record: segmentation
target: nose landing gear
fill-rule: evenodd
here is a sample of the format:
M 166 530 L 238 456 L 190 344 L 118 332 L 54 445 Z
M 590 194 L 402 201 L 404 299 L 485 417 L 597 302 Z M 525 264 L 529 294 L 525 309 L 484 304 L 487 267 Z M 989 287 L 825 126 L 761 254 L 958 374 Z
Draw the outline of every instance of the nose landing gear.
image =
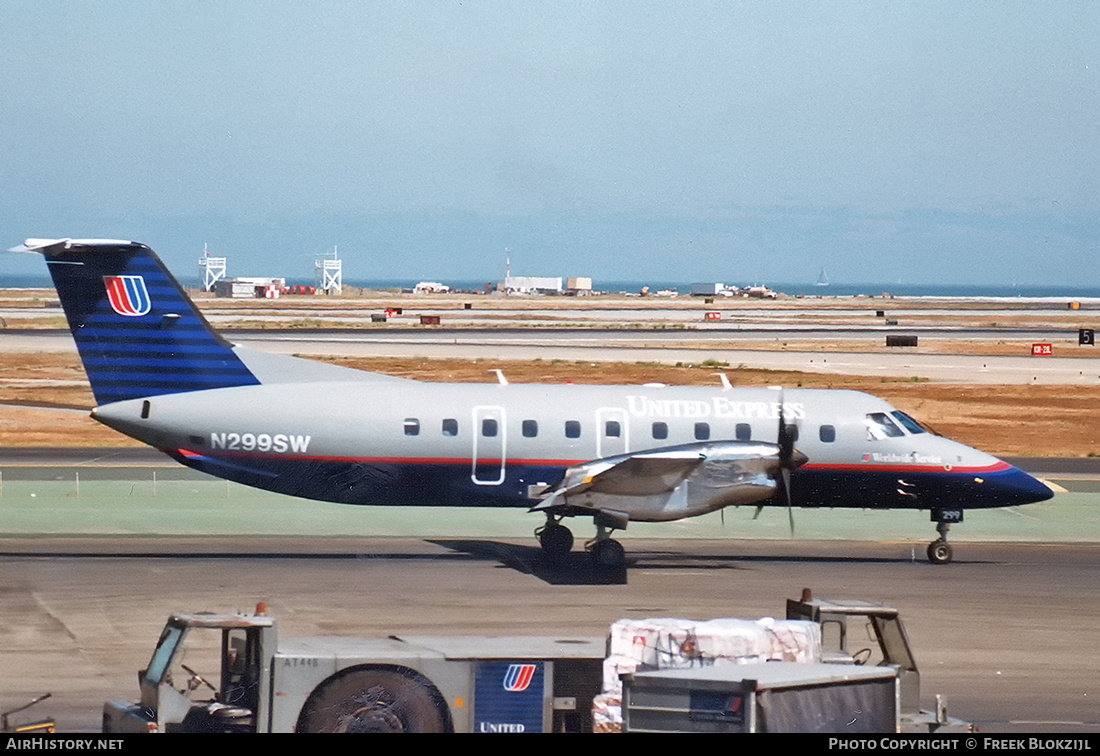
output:
M 951 546 L 946 540 L 941 538 L 929 544 L 927 551 L 927 556 L 929 561 L 934 564 L 945 564 L 951 562 L 953 557 L 953 551 Z
M 927 558 L 931 564 L 946 564 L 951 562 L 953 558 L 953 550 L 947 539 L 950 524 L 963 521 L 963 510 L 959 510 L 932 510 L 931 519 L 937 523 L 936 528 L 939 535 L 938 539 L 929 544 L 927 551 Z

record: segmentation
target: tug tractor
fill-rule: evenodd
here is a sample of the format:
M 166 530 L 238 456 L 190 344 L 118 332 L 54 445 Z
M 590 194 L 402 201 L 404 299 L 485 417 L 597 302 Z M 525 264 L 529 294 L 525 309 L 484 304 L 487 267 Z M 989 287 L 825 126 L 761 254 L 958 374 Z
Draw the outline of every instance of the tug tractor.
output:
M 139 702 L 110 701 L 104 707 L 103 732 L 346 732 L 592 732 L 592 699 L 600 693 L 606 638 L 472 637 L 303 638 L 279 641 L 274 618 L 267 616 L 261 605 L 253 615 L 175 614 L 169 618 L 146 668 L 139 673 Z
M 103 732 L 207 732 L 230 733 L 261 732 L 593 732 L 594 700 L 603 693 L 608 637 L 570 637 L 392 636 L 381 638 L 338 637 L 279 639 L 275 619 L 267 615 L 261 603 L 254 614 L 175 614 L 169 617 L 147 666 L 139 674 L 140 699 L 136 702 L 111 701 L 104 705 Z M 786 602 L 787 618 L 820 624 L 820 653 L 829 677 L 867 677 L 872 666 L 891 674 L 891 700 L 902 732 L 967 732 L 971 725 L 947 715 L 945 699 L 937 695 L 934 712 L 920 709 L 920 675 L 897 609 L 865 602 L 817 600 L 807 588 L 800 599 Z M 738 668 L 703 665 L 696 669 L 673 669 L 680 677 Z M 813 666 L 795 662 L 771 662 L 764 666 L 804 671 Z M 670 710 L 666 701 L 660 704 L 663 717 Z M 690 715 L 687 728 L 699 730 Z M 834 699 L 822 706 L 836 708 Z
M 815 599 L 811 590 L 806 587 L 799 600 L 787 599 L 785 616 L 790 620 L 807 620 L 820 624 L 822 633 L 822 661 L 830 664 L 887 667 L 896 669 L 899 682 L 899 706 L 901 729 L 906 732 L 972 732 L 972 724 L 948 715 L 946 699 L 940 695 L 935 695 L 935 711 L 921 710 L 920 673 L 900 613 L 896 608 L 864 601 Z

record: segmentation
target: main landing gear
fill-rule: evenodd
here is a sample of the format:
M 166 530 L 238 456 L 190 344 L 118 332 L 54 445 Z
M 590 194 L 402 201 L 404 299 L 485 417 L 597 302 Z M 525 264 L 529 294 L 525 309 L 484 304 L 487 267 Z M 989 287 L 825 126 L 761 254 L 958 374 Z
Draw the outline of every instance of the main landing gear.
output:
M 597 536 L 585 544 L 585 549 L 590 555 L 594 566 L 605 569 L 618 569 L 625 566 L 625 550 L 619 542 L 610 537 L 613 528 L 597 520 Z M 552 560 L 563 560 L 573 549 L 574 537 L 570 530 L 560 522 L 560 518 L 548 513 L 546 524 L 534 531 L 544 553 Z
M 602 524 L 597 522 L 597 537 L 586 543 L 585 548 L 590 554 L 594 565 L 600 568 L 613 569 L 622 568 L 625 564 L 625 548 L 616 540 L 610 538 L 611 529 L 607 528 Z
M 574 544 L 574 538 L 569 528 L 560 524 L 560 519 L 555 519 L 552 515 L 548 515 L 546 524 L 535 531 L 536 536 L 544 553 L 553 560 L 564 558 L 572 549 Z

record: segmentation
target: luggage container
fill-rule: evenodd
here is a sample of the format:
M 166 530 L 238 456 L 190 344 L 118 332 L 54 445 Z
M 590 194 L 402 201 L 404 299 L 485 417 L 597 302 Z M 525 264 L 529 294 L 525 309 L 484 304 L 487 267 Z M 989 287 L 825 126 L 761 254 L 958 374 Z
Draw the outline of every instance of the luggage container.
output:
M 896 669 L 817 663 L 769 662 L 733 666 L 639 672 L 623 676 L 623 732 L 741 732 L 855 733 L 899 732 L 899 690 Z

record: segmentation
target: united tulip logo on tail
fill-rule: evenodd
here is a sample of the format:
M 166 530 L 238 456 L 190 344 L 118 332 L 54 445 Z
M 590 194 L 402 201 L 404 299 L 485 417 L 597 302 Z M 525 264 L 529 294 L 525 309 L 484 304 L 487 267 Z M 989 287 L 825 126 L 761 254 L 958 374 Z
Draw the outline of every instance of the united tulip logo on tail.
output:
M 117 314 L 125 316 L 139 316 L 147 314 L 151 308 L 151 301 L 143 277 L 136 275 L 125 275 L 123 276 L 105 276 L 104 281 L 109 302 L 112 308 Z

